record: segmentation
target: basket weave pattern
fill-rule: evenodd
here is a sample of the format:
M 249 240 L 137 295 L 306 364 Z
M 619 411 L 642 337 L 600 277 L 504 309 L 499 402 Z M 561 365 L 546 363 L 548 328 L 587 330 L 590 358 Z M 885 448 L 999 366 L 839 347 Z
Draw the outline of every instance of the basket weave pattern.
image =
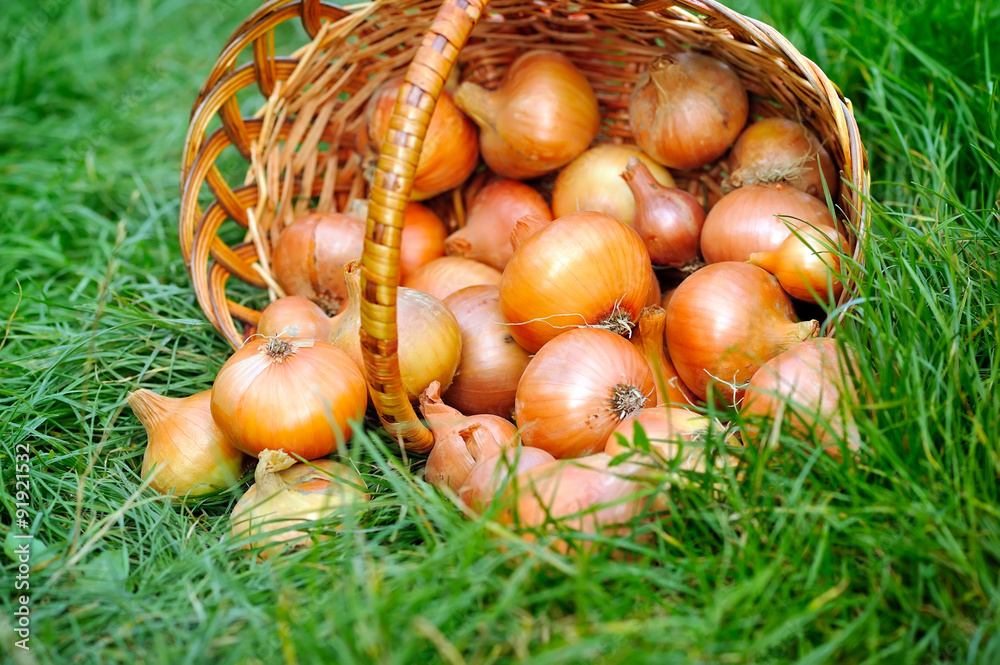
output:
M 435 104 L 456 64 L 461 78 L 494 87 L 517 55 L 537 47 L 562 51 L 585 74 L 598 96 L 603 120 L 598 142 L 633 143 L 626 110 L 632 88 L 655 55 L 688 47 L 711 54 L 732 66 L 751 94 L 751 116 L 783 115 L 803 122 L 819 135 L 844 176 L 838 208 L 858 259 L 866 227 L 865 201 L 869 186 L 867 159 L 849 103 L 816 65 L 804 57 L 774 29 L 709 0 L 635 0 L 634 4 L 596 0 L 476 0 L 379 0 L 347 10 L 314 0 L 273 0 L 261 6 L 234 31 L 196 99 L 183 155 L 179 233 L 182 251 L 199 303 L 207 317 L 235 349 L 253 332 L 260 312 L 226 296 L 227 278 L 233 276 L 276 297 L 283 293 L 271 274 L 271 249 L 284 227 L 305 210 L 343 211 L 359 200 L 370 199 L 362 272 L 362 345 L 372 398 L 387 430 L 411 450 L 426 451 L 433 443 L 402 391 L 396 359 L 395 304 L 402 222 L 423 137 Z M 357 151 L 356 143 L 366 101 L 382 82 L 406 74 L 381 156 Z M 723 161 L 710 169 L 673 173 L 678 183 L 711 205 L 718 198 L 725 165 Z M 274 28 L 293 19 L 300 21 L 311 40 L 288 58 L 274 55 Z M 220 158 L 231 145 L 248 164 L 242 183 L 229 182 L 219 167 Z M 434 203 L 453 224 L 463 222 L 463 191 L 441 195 Z M 244 117 L 236 94 L 255 85 L 264 101 L 252 115 Z M 242 242 L 229 246 L 218 234 L 234 223 L 246 230 Z M 251 62 L 236 65 L 248 48 Z M 222 125 L 209 131 L 215 117 Z

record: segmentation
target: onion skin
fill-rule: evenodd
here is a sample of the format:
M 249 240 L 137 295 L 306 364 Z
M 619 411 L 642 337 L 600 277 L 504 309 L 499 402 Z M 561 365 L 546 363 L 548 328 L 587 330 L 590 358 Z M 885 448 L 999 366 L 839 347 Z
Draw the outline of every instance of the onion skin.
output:
M 423 292 L 443 301 L 453 293 L 466 287 L 483 284 L 496 285 L 501 281 L 501 273 L 497 269 L 480 262 L 456 256 L 444 256 L 428 263 L 407 276 L 401 283 L 404 287 Z
M 600 213 L 585 212 L 569 214 L 554 221 L 529 236 L 518 246 L 504 271 L 500 284 L 501 308 L 513 339 L 530 352 L 536 352 L 551 339 L 578 326 L 599 326 L 627 334 L 645 305 L 650 287 L 651 273 L 647 251 L 638 235 L 626 224 Z
M 695 397 L 680 379 L 664 348 L 666 311 L 662 308 L 656 305 L 647 307 L 640 316 L 638 323 L 632 334 L 631 341 L 647 361 L 653 376 L 656 387 L 656 405 L 675 404 L 689 405 L 695 403 Z
M 720 399 L 736 405 L 743 398 L 743 388 L 760 366 L 784 350 L 817 334 L 820 325 L 815 320 L 798 323 L 790 299 L 773 276 L 761 269 L 744 263 L 725 262 L 707 266 L 693 273 L 678 286 L 667 307 L 666 337 L 671 359 L 682 381 L 700 399 L 707 399 L 710 384 Z
M 630 97 L 629 116 L 636 144 L 656 161 L 670 168 L 689 170 L 699 168 L 716 160 L 728 150 L 743 129 L 749 113 L 749 104 L 746 90 L 736 74 L 727 64 L 715 58 L 689 51 L 662 56 L 652 62 L 648 71 L 639 79 Z
M 825 203 L 789 185 L 774 184 L 744 186 L 723 196 L 707 214 L 701 235 L 701 253 L 708 264 L 726 261 L 746 261 L 752 253 L 775 250 L 796 229 L 813 226 L 835 228 L 835 223 Z
M 837 201 L 839 186 L 837 170 L 831 156 L 814 133 L 802 124 L 785 118 L 774 117 L 763 119 L 746 127 L 732 147 L 729 157 L 730 172 L 724 184 L 734 188 L 750 184 L 760 184 L 784 182 L 825 202 L 824 181 L 831 194 L 831 200 Z
M 510 66 L 499 88 L 490 92 L 470 81 L 459 85 L 454 102 L 480 127 L 480 149 L 483 159 L 493 172 L 504 178 L 522 180 L 540 176 L 564 166 L 584 151 L 598 134 L 600 123 L 600 114 L 596 97 L 588 81 L 569 59 L 557 52 L 538 50 L 524 53 Z
M 273 264 L 275 278 L 287 295 L 298 295 L 309 299 L 317 304 L 328 314 L 333 315 L 340 311 L 347 299 L 347 291 L 343 278 L 343 268 L 348 262 L 359 259 L 362 255 L 365 223 L 356 217 L 347 214 L 313 212 L 298 219 L 282 231 L 274 247 Z
M 405 210 L 400 251 L 399 266 L 401 279 L 405 279 L 408 275 L 430 262 L 445 255 L 445 243 L 448 233 L 444 223 L 433 211 L 418 203 L 410 203 Z
M 476 194 L 469 209 L 466 225 L 448 237 L 446 243 L 447 254 L 478 261 L 502 271 L 513 254 L 513 249 L 508 240 L 518 218 L 533 215 L 552 222 L 552 212 L 542 195 L 526 184 L 512 180 L 498 180 L 486 186 Z
M 484 457 L 475 465 L 458 491 L 458 496 L 464 508 L 473 515 L 482 513 L 498 498 L 498 494 L 512 474 L 516 476 L 527 469 L 556 460 L 551 454 L 541 449 L 524 446 L 516 446 L 507 448 Z
M 263 338 L 250 340 L 230 357 L 219 371 L 212 389 L 211 410 L 213 418 L 235 447 L 254 457 L 265 449 L 282 450 L 309 460 L 326 456 L 352 437 L 352 423 L 362 419 L 367 406 L 367 387 L 362 373 L 346 354 L 326 342 L 293 338 Z
M 766 270 L 777 278 L 783 289 L 795 298 L 807 302 L 830 305 L 838 300 L 843 291 L 844 286 L 840 279 L 841 269 L 841 253 L 849 253 L 848 241 L 835 229 L 805 227 L 792 232 L 775 251 L 751 254 L 747 262 Z
M 434 382 L 420 395 L 420 410 L 434 436 L 434 445 L 428 457 L 425 472 L 427 481 L 439 488 L 449 487 L 456 492 L 474 466 L 480 459 L 501 449 L 518 443 L 517 428 L 510 422 L 494 415 L 480 415 L 466 416 L 459 411 L 445 404 L 441 399 L 439 383 Z
M 557 458 L 586 456 L 603 450 L 608 436 L 618 422 L 655 399 L 655 387 L 649 367 L 642 355 L 630 342 L 605 330 L 585 328 L 569 331 L 548 343 L 532 358 L 519 383 L 515 403 L 515 419 L 519 426 L 524 445 L 541 448 Z
M 435 108 L 423 142 L 413 182 L 412 201 L 420 201 L 461 185 L 475 169 L 478 162 L 478 134 L 475 124 L 456 108 L 452 93 L 445 88 L 441 94 Z M 399 77 L 385 82 L 371 97 L 366 108 L 365 120 L 360 138 L 362 153 L 369 143 L 375 152 L 380 152 L 403 79 Z
M 271 337 L 280 335 L 316 339 L 324 339 L 329 335 L 331 323 L 330 318 L 313 302 L 300 296 L 285 296 L 270 303 L 261 313 L 257 326 L 257 333 L 263 336 Z
M 682 408 L 666 407 L 644 408 L 634 413 L 619 424 L 608 438 L 604 452 L 613 457 L 632 452 L 636 462 L 645 459 L 635 445 L 635 424 L 640 425 L 649 443 L 653 459 L 661 463 L 665 461 L 673 463 L 681 453 L 685 458 L 679 462 L 679 469 L 704 472 L 707 468 L 707 458 L 704 446 L 710 431 L 722 432 L 724 428 L 720 422 L 713 423 L 708 417 Z M 727 443 L 735 444 L 735 436 L 731 433 L 727 438 Z M 624 438 L 624 444 L 618 437 Z
M 654 271 L 650 265 L 650 273 L 651 277 L 649 290 L 647 294 L 646 306 L 660 305 L 662 296 L 661 289 L 655 270 Z
M 835 458 L 841 459 L 841 442 L 845 440 L 849 451 L 860 450 L 860 436 L 850 408 L 858 404 L 858 398 L 847 372 L 857 364 L 833 338 L 817 338 L 804 341 L 776 356 L 763 365 L 750 380 L 740 414 L 747 420 L 743 430 L 762 447 L 768 442 L 758 428 L 758 423 L 770 423 L 782 412 L 782 425 L 786 430 L 806 441 L 814 440 Z M 793 408 L 783 409 L 786 402 Z
M 445 389 L 450 386 L 461 357 L 461 338 L 457 322 L 449 309 L 438 299 L 420 291 L 400 287 L 397 292 L 398 354 L 402 384 L 409 400 L 416 403 L 420 394 L 435 380 Z M 363 374 L 364 366 L 360 341 L 360 262 L 352 262 L 344 271 L 350 297 L 345 311 L 332 320 L 329 342 L 347 354 Z
M 330 536 L 305 529 L 288 529 L 296 524 L 312 522 L 339 515 L 358 507 L 369 499 L 364 481 L 354 469 L 341 463 L 326 459 L 317 460 L 308 464 L 299 463 L 282 451 L 265 450 L 261 452 L 255 475 L 255 482 L 237 503 L 231 514 L 231 537 L 253 539 L 243 545 L 244 549 L 259 548 L 258 558 L 266 559 L 286 551 L 300 548 L 311 542 L 327 540 Z
M 652 179 L 664 187 L 674 187 L 675 183 L 669 172 L 635 146 L 614 144 L 603 144 L 589 149 L 566 166 L 560 173 L 555 182 L 552 198 L 552 211 L 557 218 L 577 211 L 598 211 L 613 217 L 632 226 L 636 211 L 636 201 L 633 190 L 618 178 L 633 158 L 646 166 Z
M 156 475 L 149 481 L 149 487 L 161 494 L 181 497 L 202 495 L 231 487 L 240 480 L 244 459 L 243 453 L 233 445 L 212 419 L 211 408 L 211 391 L 207 390 L 184 398 L 170 398 L 145 389 L 141 389 L 127 395 L 128 404 L 145 429 L 148 439 L 141 470 L 142 477 L 146 478 L 154 471 Z
M 701 230 L 706 216 L 704 209 L 695 197 L 685 191 L 669 186 L 660 186 L 643 162 L 630 160 L 621 177 L 634 195 L 636 210 L 632 225 L 643 240 L 653 263 L 683 269 L 699 262 Z
M 450 295 L 444 303 L 455 316 L 461 336 L 462 355 L 454 380 L 443 397 L 447 403 L 464 413 L 475 414 L 492 414 L 509 418 L 513 411 L 517 385 L 530 359 L 530 354 L 516 343 L 504 324 L 499 302 L 499 287 L 492 285 L 477 285 L 462 289 Z

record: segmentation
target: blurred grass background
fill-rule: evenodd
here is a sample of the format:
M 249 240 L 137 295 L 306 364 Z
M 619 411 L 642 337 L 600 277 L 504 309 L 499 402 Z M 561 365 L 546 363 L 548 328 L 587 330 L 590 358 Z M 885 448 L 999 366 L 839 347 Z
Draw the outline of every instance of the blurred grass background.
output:
M 229 352 L 196 306 L 175 238 L 180 152 L 193 99 L 226 37 L 257 4 L 245 1 L 13 0 L 0 13 L 0 314 L 6 330 L 0 345 L 0 539 L 3 543 L 0 652 L 16 663 L 411 663 L 415 662 L 650 663 L 1000 663 L 1000 512 L 997 489 L 1000 430 L 1000 218 L 1000 92 L 1000 4 L 979 0 L 737 0 L 731 7 L 776 26 L 852 98 L 871 160 L 873 215 L 861 300 L 848 313 L 842 336 L 865 354 L 859 422 L 868 448 L 863 464 L 842 466 L 802 451 L 775 464 L 752 463 L 750 481 L 725 485 L 720 496 L 699 487 L 671 489 L 670 499 L 684 508 L 653 542 L 626 542 L 632 558 L 557 556 L 486 524 L 462 519 L 444 498 L 403 469 L 378 441 L 359 436 L 353 454 L 377 496 L 361 524 L 322 546 L 266 563 L 251 562 L 225 542 L 226 518 L 242 487 L 182 508 L 136 491 L 145 437 L 123 398 L 140 385 L 179 396 L 207 388 Z M 31 652 L 15 648 L 14 446 L 31 445 Z

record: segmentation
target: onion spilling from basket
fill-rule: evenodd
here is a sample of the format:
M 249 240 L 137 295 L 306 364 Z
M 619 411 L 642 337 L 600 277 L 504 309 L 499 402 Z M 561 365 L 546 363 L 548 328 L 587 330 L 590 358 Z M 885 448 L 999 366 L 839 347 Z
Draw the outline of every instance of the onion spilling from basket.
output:
M 632 92 L 629 114 L 636 145 L 594 143 L 601 126 L 600 107 L 589 82 L 564 55 L 534 50 L 516 60 L 495 90 L 467 82 L 438 102 L 415 174 L 416 192 L 403 221 L 397 303 L 398 353 L 404 395 L 419 409 L 435 438 L 424 476 L 471 514 L 487 512 L 533 532 L 556 524 L 591 534 L 618 534 L 630 524 L 654 518 L 663 505 L 649 488 L 737 464 L 727 448 L 739 444 L 765 447 L 790 437 L 840 456 L 862 445 L 852 417 L 851 356 L 833 338 L 820 338 L 818 316 L 833 309 L 842 291 L 850 246 L 827 199 L 839 190 L 834 164 L 820 137 L 802 124 L 782 118 L 750 119 L 747 91 L 730 66 L 706 54 L 683 52 L 654 59 Z M 324 458 L 344 449 L 370 405 L 359 337 L 361 298 L 358 262 L 364 244 L 364 222 L 351 212 L 313 211 L 295 220 L 273 240 L 274 281 L 287 293 L 263 310 L 257 332 L 224 364 L 209 395 L 173 401 L 142 391 L 129 400 L 150 435 L 143 474 L 154 473 L 154 490 L 184 496 L 237 484 L 242 455 L 260 459 L 256 484 L 234 510 L 235 532 L 269 556 L 281 546 L 308 542 L 312 521 L 345 514 L 345 508 L 367 499 L 364 483 L 354 470 Z M 376 151 L 384 142 L 399 81 L 394 78 L 369 99 L 358 149 Z M 721 198 L 677 185 L 678 172 L 719 167 L 727 173 Z M 466 214 L 451 219 L 435 214 L 434 195 L 468 194 Z M 706 405 L 735 419 L 728 424 L 705 416 Z

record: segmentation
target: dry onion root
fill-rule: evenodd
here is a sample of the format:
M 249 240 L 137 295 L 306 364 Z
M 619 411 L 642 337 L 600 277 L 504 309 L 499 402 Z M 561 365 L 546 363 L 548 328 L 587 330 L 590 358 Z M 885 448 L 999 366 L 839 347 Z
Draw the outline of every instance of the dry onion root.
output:
M 242 547 L 259 549 L 258 557 L 266 559 L 287 550 L 303 547 L 309 543 L 329 539 L 326 534 L 313 530 L 309 523 L 336 517 L 342 518 L 368 500 L 367 488 L 362 478 L 353 468 L 328 459 L 318 460 L 308 464 L 298 463 L 283 451 L 261 450 L 255 474 L 255 482 L 234 507 L 231 517 L 231 537 L 249 539 Z

